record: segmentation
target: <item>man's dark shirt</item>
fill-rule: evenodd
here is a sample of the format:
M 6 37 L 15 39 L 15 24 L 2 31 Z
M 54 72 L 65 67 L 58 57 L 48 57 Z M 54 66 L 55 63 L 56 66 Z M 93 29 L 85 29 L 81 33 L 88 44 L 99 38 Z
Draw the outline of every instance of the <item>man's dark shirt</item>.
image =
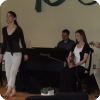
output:
M 63 43 L 65 42 L 63 40 L 58 43 L 57 46 L 57 47 L 62 48 L 64 48 L 68 50 L 71 50 L 72 46 L 76 43 L 72 40 L 70 39 L 68 39 L 67 43 Z

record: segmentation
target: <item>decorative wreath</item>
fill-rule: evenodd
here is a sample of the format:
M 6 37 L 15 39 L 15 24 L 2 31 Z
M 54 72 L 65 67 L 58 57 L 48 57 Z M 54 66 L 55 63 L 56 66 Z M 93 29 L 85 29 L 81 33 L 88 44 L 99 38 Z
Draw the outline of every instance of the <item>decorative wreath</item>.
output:
M 53 3 L 52 3 L 48 0 L 44 0 L 44 2 L 51 6 L 58 6 L 64 2 L 66 0 L 58 0 Z M 36 3 L 35 8 L 37 12 L 41 12 L 41 2 L 43 1 L 39 0 L 36 0 Z
M 51 4 L 50 0 L 43 0 L 44 2 L 51 6 L 58 6 L 64 2 L 66 0 L 58 0 L 52 3 Z M 41 4 L 42 0 L 36 0 L 36 4 L 35 8 L 37 12 L 41 12 Z M 81 0 L 78 0 L 81 4 L 86 5 L 92 5 L 98 2 L 95 1 L 89 2 L 90 3 L 85 3 Z
M 92 5 L 98 2 L 95 1 L 91 2 L 88 3 L 85 3 L 81 0 L 78 0 L 81 4 L 86 5 Z
M 58 0 L 53 3 L 52 3 L 48 0 L 44 0 L 44 2 L 51 6 L 58 6 L 64 2 L 66 0 Z

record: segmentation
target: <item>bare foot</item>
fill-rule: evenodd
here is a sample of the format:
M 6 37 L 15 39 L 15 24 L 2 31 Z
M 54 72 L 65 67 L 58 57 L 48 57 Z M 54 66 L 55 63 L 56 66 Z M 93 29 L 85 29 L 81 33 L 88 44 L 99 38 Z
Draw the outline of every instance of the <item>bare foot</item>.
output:
M 16 95 L 16 91 L 15 86 L 12 90 L 11 95 L 10 93 L 9 97 L 14 97 Z
M 16 96 L 16 92 L 12 92 L 9 96 L 9 97 L 13 97 Z
M 6 93 L 2 96 L 5 97 L 9 97 L 10 93 Z
M 4 97 L 9 97 L 10 94 L 12 90 L 12 88 L 8 86 L 7 91 L 3 96 Z

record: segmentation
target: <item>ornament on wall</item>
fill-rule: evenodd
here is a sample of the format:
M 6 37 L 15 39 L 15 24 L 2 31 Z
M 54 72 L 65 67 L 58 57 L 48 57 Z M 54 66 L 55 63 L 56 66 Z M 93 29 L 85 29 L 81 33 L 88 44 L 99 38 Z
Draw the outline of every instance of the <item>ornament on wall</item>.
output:
M 53 3 L 52 3 L 48 0 L 44 0 L 44 2 L 51 6 L 58 6 L 64 2 L 66 0 L 58 0 Z
M 84 3 L 83 0 L 78 0 L 81 4 L 86 5 L 92 5 L 96 3 L 98 2 L 94 1 L 88 3 Z
M 36 12 L 41 12 L 41 0 L 36 0 L 36 3 L 35 8 Z
M 44 2 L 51 6 L 58 6 L 64 2 L 66 0 L 58 0 L 53 3 L 50 2 L 50 0 L 43 0 Z M 37 12 L 41 12 L 41 0 L 36 0 L 36 4 L 35 9 Z
M 53 3 L 50 2 L 50 0 L 43 0 L 44 1 L 46 3 L 51 6 L 58 6 L 62 4 L 65 0 L 58 0 Z M 41 12 L 41 2 L 42 0 L 40 0 L 36 0 L 35 10 L 38 12 Z M 86 5 L 92 5 L 96 3 L 98 2 L 94 1 L 88 3 L 84 3 L 83 0 L 78 0 L 81 4 Z

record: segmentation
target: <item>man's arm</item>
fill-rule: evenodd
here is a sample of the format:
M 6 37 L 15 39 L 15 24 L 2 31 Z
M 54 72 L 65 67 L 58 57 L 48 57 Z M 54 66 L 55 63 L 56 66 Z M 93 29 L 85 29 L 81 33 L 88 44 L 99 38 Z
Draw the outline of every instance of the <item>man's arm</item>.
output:
M 97 41 L 94 45 L 98 48 L 100 48 L 100 43 L 98 42 Z

